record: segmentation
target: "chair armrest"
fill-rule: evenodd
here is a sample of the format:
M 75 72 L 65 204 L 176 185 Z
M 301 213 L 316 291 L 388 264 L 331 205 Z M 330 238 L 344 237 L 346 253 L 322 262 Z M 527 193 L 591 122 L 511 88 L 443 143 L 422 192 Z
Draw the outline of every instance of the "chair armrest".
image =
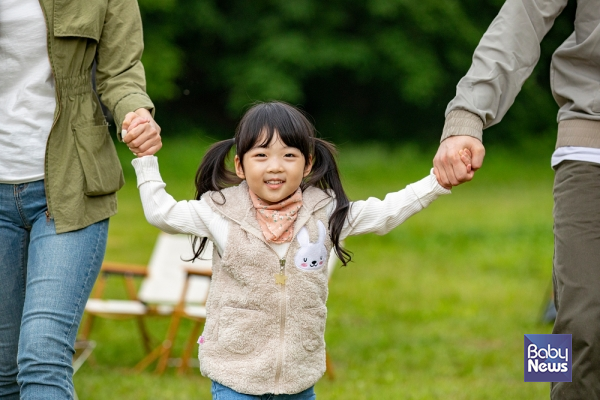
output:
M 210 268 L 205 267 L 193 266 L 186 265 L 185 267 L 184 265 L 184 270 L 188 276 L 199 276 L 212 277 L 212 269 Z
M 131 275 L 140 276 L 144 277 L 148 275 L 146 266 L 129 264 L 110 262 L 103 262 L 101 269 L 101 273 L 108 274 Z

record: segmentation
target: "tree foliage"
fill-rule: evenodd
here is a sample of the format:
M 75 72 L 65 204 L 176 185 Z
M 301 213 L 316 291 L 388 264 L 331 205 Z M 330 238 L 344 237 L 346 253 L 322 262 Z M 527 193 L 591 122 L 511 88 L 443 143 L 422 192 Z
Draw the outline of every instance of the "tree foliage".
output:
M 433 141 L 440 135 L 446 105 L 453 97 L 456 84 L 468 69 L 475 46 L 503 3 L 499 0 L 227 0 L 139 0 L 144 22 L 146 47 L 144 58 L 150 95 L 159 104 L 158 119 L 169 117 L 168 125 L 176 120 L 198 123 L 218 136 L 231 134 L 235 122 L 246 107 L 254 101 L 277 99 L 300 105 L 314 117 L 323 136 L 338 140 L 400 140 Z M 572 9 L 568 9 L 546 40 L 540 65 L 520 95 L 516 112 L 511 111 L 503 128 L 493 128 L 507 137 L 515 138 L 513 131 L 546 132 L 554 121 L 556 110 L 548 88 L 549 57 L 554 49 L 572 30 Z

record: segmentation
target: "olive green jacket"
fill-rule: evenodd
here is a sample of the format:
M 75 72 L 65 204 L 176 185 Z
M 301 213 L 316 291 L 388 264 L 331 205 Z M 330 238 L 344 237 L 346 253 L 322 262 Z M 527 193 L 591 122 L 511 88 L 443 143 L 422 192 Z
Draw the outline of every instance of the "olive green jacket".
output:
M 140 60 L 143 50 L 142 22 L 136 0 L 39 0 L 46 19 L 48 52 L 56 86 L 56 109 L 46 148 L 45 163 L 45 183 L 49 215 L 54 218 L 57 234 L 79 229 L 114 215 L 117 210 L 116 192 L 124 185 L 123 174 L 109 130 L 97 97 L 93 91 L 91 73 L 93 61 L 97 62 L 97 90 L 103 102 L 112 112 L 118 131 L 126 114 L 140 108 L 155 109 L 145 90 L 145 78 L 143 66 Z

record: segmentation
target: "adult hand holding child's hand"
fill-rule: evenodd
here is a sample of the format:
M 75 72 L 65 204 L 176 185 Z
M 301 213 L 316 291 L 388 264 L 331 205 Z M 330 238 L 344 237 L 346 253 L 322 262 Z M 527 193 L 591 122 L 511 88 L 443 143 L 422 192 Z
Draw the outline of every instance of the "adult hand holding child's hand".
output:
M 162 146 L 162 142 L 160 134 L 161 130 L 160 126 L 156 123 L 151 114 L 146 108 L 141 108 L 133 112 L 127 113 L 122 125 L 122 133 L 123 141 L 127 144 L 130 149 L 136 156 L 141 157 L 148 155 L 153 155 L 160 150 Z
M 444 140 L 440 145 L 433 161 L 434 165 L 434 173 L 440 185 L 448 189 L 452 187 L 471 180 L 476 172 L 482 165 L 485 154 L 485 148 L 479 139 L 469 136 L 453 136 Z

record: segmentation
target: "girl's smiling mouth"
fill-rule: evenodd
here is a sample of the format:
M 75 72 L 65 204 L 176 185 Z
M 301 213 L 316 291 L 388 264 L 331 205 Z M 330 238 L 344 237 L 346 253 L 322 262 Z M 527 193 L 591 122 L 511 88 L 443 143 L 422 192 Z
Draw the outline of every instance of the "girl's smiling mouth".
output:
M 270 189 L 277 189 L 281 187 L 285 182 L 284 180 L 278 179 L 277 180 L 273 179 L 271 180 L 266 180 L 265 183 Z

